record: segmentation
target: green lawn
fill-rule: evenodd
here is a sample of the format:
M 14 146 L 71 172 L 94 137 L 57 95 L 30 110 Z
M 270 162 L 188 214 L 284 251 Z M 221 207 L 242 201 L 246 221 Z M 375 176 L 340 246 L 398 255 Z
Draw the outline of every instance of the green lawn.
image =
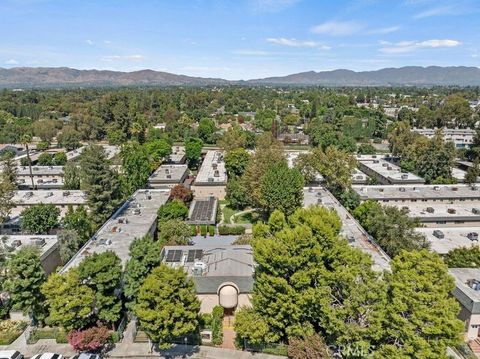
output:
M 224 223 L 228 224 L 230 223 L 230 219 L 232 215 L 240 211 L 235 209 L 234 209 L 226 205 L 227 206 L 223 207 L 224 221 Z
M 255 212 L 251 213 L 245 213 L 239 216 L 235 217 L 235 223 L 240 224 L 254 224 L 258 222 L 261 219 L 259 214 Z

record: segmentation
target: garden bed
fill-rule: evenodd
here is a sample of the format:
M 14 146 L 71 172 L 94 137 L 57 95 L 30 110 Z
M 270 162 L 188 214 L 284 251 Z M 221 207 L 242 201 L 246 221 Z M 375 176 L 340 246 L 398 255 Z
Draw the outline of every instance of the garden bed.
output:
M 23 321 L 4 320 L 0 322 L 0 345 L 9 345 L 19 337 L 23 332 L 27 326 L 27 323 Z

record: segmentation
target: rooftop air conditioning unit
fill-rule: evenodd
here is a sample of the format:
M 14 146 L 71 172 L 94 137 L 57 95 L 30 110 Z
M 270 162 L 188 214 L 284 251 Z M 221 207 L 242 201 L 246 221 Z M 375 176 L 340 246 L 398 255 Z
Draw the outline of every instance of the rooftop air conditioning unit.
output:
M 171 179 L 172 178 L 171 174 L 167 174 L 166 177 L 167 179 Z
M 167 167 L 165 170 L 166 175 L 167 174 L 171 173 L 170 172 L 170 171 Z
M 400 192 L 404 192 L 407 190 L 403 187 L 400 187 L 399 190 Z
M 36 238 L 31 238 L 31 243 L 35 245 L 36 246 L 41 247 L 45 245 L 46 243 L 45 239 L 44 238 L 34 237 Z
M 436 191 L 440 190 L 440 187 L 439 186 L 435 186 L 432 188 Z
M 15 241 L 14 239 L 11 243 L 11 247 L 16 248 L 20 247 L 22 243 L 21 240 L 17 239 Z
M 140 208 L 136 208 L 133 210 L 133 214 L 136 215 L 140 215 L 141 213 L 141 212 Z
M 218 166 L 217 163 L 212 163 L 212 167 L 215 171 L 216 170 Z
M 53 192 L 48 192 L 46 196 L 45 197 L 47 198 L 53 196 Z
M 59 181 L 55 178 L 53 179 L 52 180 L 53 183 L 57 183 Z
M 434 213 L 434 208 L 432 207 L 427 207 L 426 210 L 428 213 Z
M 452 191 L 458 191 L 458 187 L 452 187 Z
M 382 167 L 386 167 L 389 165 L 386 163 L 382 163 Z
M 447 211 L 449 214 L 455 214 L 456 212 L 457 211 L 453 208 L 448 208 Z
M 220 171 L 216 170 L 214 172 L 214 177 L 219 177 L 219 172 Z
M 64 197 L 66 197 L 70 195 L 70 191 L 64 191 L 63 194 Z
M 379 160 L 374 160 L 373 163 L 379 163 Z
M 408 179 L 408 174 L 402 174 L 401 177 L 402 180 L 404 180 Z
M 208 178 L 208 182 L 214 182 L 214 178 L 210 177 Z
M 410 210 L 408 206 L 403 206 L 402 209 L 403 210 L 407 212 L 408 214 L 410 211 Z
M 39 179 L 38 178 L 37 183 L 43 183 L 43 179 Z
M 480 214 L 480 208 L 472 208 L 472 213 L 476 214 Z

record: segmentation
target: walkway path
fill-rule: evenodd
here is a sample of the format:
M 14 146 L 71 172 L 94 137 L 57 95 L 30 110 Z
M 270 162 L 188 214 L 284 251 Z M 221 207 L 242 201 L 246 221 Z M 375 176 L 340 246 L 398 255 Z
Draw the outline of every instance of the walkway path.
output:
M 223 326 L 223 341 L 221 347 L 227 349 L 235 349 L 235 332 L 233 326 L 234 317 L 232 316 L 225 316 L 223 319 L 222 328 Z

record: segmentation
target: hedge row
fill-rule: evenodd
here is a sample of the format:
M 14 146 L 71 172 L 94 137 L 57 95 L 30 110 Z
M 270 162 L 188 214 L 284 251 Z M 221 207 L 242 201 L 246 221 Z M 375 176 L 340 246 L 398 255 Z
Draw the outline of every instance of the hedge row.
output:
M 212 313 L 211 329 L 212 331 L 212 343 L 215 345 L 221 345 L 223 341 L 223 320 L 224 308 L 218 305 L 213 308 Z
M 232 226 L 222 225 L 218 227 L 218 231 L 220 235 L 241 235 L 245 233 L 245 227 L 241 226 Z

